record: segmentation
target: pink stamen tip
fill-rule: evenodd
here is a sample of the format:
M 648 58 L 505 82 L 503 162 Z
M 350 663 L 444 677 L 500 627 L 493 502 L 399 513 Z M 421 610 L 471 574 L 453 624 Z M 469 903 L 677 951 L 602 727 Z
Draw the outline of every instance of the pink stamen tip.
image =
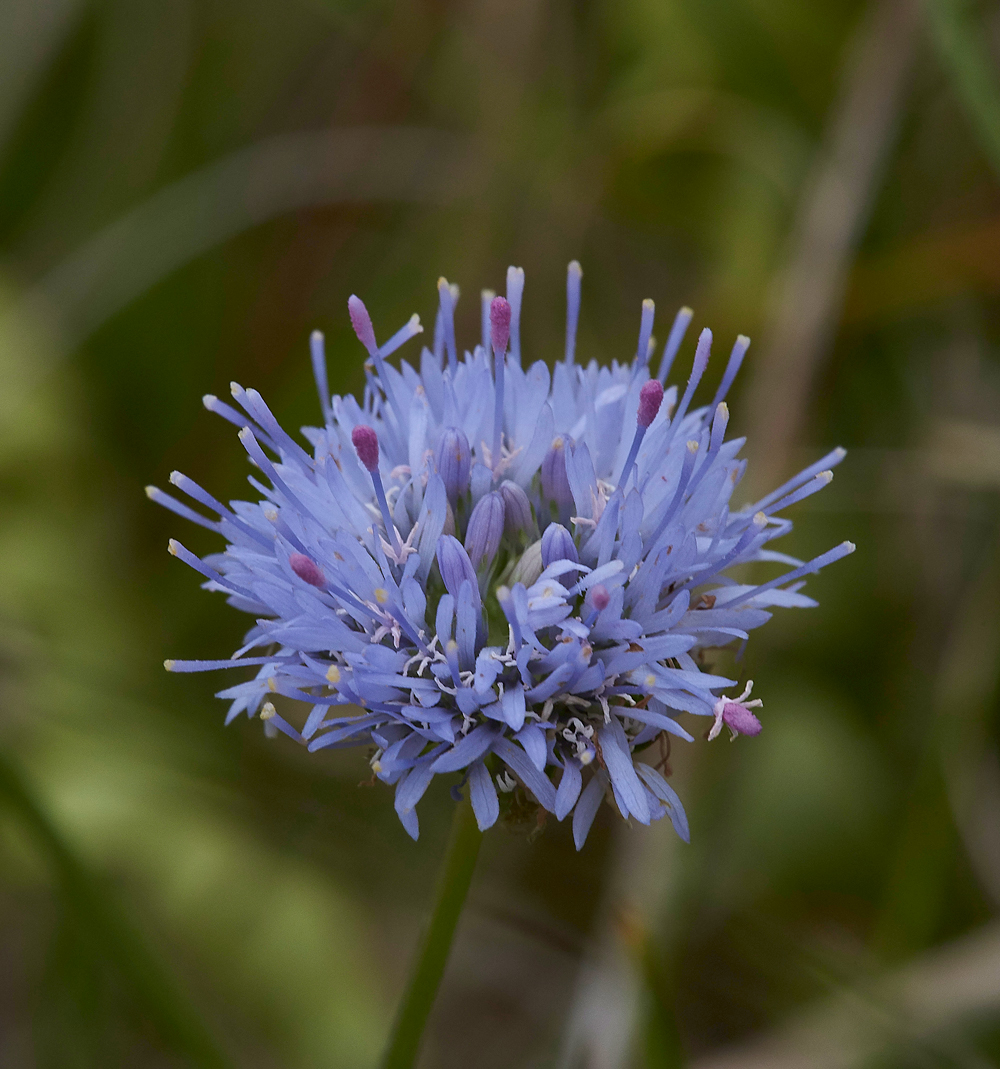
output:
M 510 333 L 511 309 L 507 300 L 501 296 L 497 296 L 492 301 L 490 307 L 491 340 L 495 352 L 502 355 L 506 350 Z
M 642 386 L 640 392 L 637 419 L 638 426 L 648 428 L 658 413 L 662 400 L 664 390 L 662 384 L 656 379 L 651 379 Z
M 326 581 L 322 569 L 308 556 L 299 553 L 295 553 L 289 556 L 289 564 L 297 576 L 305 582 L 317 587 L 325 587 Z
M 758 735 L 762 730 L 762 726 L 759 720 L 753 712 L 743 704 L 738 702 L 727 702 L 724 707 L 722 717 L 724 723 L 740 735 L 753 736 Z
M 376 433 L 372 427 L 363 424 L 355 427 L 352 432 L 352 442 L 362 463 L 369 472 L 374 472 L 378 469 L 379 457 L 379 445 Z
M 606 587 L 602 584 L 598 584 L 594 586 L 591 595 L 591 602 L 594 608 L 602 612 L 608 605 L 610 601 L 610 596 Z
M 353 328 L 358 338 L 371 355 L 377 349 L 371 318 L 363 302 L 355 295 L 351 295 L 348 301 L 348 309 Z

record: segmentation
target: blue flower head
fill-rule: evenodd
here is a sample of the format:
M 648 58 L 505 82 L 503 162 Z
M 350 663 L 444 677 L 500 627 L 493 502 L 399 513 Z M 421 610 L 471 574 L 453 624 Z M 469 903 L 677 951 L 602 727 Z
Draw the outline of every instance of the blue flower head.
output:
M 655 378 L 650 368 L 654 304 L 644 301 L 636 356 L 631 362 L 581 365 L 574 360 L 581 273 L 575 261 L 569 268 L 565 357 L 551 370 L 543 361 L 523 366 L 519 325 L 524 272 L 508 270 L 506 298 L 482 294 L 482 342 L 459 359 L 453 320 L 459 290 L 441 279 L 434 346 L 421 351 L 418 367 L 388 358 L 423 329 L 416 316 L 380 346 L 364 303 L 350 297 L 350 320 L 369 357 L 364 398 L 329 396 L 322 335 L 312 335 L 312 354 L 323 425 L 304 429 L 308 450 L 283 430 L 257 391 L 231 387 L 238 410 L 209 395 L 205 406 L 236 425 L 255 472 L 249 479 L 260 500 L 222 503 L 176 471 L 170 482 L 213 518 L 152 487 L 149 497 L 226 539 L 226 551 L 200 559 L 173 540 L 169 549 L 256 621 L 230 660 L 165 662 L 172 672 L 254 667 L 256 676 L 219 692 L 230 703 L 227 723 L 243 712 L 313 750 L 364 745 L 372 748 L 371 767 L 380 780 L 395 787 L 395 808 L 408 834 L 418 837 L 417 804 L 437 773 L 468 788 L 480 828 L 536 806 L 572 823 L 576 845 L 582 847 L 602 799 L 642 824 L 667 816 L 685 840 L 689 829 L 680 799 L 658 770 L 639 756 L 666 733 L 693 742 L 678 713 L 715 718 L 709 733 L 758 734 L 757 700 L 719 694 L 736 683 L 702 669 L 703 651 L 741 641 L 770 618 L 770 608 L 814 606 L 801 591 L 804 577 L 854 550 L 847 542 L 804 564 L 769 547 L 792 528 L 781 512 L 826 485 L 845 452 L 837 449 L 756 503 L 731 511 L 730 500 L 745 470 L 741 439 L 726 440 L 726 395 L 750 342 L 739 337 L 711 404 L 692 407 L 712 347 L 710 330 L 702 331 L 686 387 L 663 387 L 692 314 L 683 308 L 674 321 Z M 783 575 L 753 586 L 730 577 L 729 569 L 756 560 L 790 565 Z M 275 695 L 310 708 L 300 728 L 278 714 Z

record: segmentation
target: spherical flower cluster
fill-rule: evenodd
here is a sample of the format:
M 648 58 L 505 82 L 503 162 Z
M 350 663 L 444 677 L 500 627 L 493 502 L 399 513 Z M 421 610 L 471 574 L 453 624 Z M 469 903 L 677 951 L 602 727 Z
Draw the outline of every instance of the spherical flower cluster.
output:
M 569 265 L 565 355 L 552 369 L 542 361 L 523 367 L 519 327 L 524 271 L 508 269 L 506 297 L 482 294 L 482 342 L 460 359 L 453 323 L 458 288 L 441 279 L 433 349 L 423 348 L 418 368 L 388 357 L 422 330 L 417 316 L 380 346 L 363 302 L 349 298 L 350 321 L 369 356 L 363 400 L 329 395 L 322 335 L 312 335 L 312 354 L 324 425 L 303 430 L 309 450 L 286 434 L 257 391 L 231 387 L 240 411 L 208 395 L 205 406 L 233 423 L 257 473 L 249 478 L 261 500 L 222 503 L 177 471 L 170 481 L 213 519 L 153 487 L 149 497 L 226 539 L 225 553 L 199 558 L 173 540 L 169 549 L 257 621 L 231 659 L 166 662 L 171 671 L 256 667 L 256 675 L 219 693 L 231 703 L 227 723 L 243 711 L 313 750 L 371 745 L 374 775 L 395 787 L 395 807 L 408 834 L 418 837 L 417 804 L 437 773 L 468 789 L 480 828 L 539 808 L 571 822 L 579 849 L 603 799 L 643 825 L 667 815 L 686 840 L 687 822 L 680 800 L 654 763 L 665 734 L 693 741 L 677 714 L 715 717 L 710 733 L 758 734 L 757 702 L 718 694 L 736 683 L 702 669 L 701 651 L 739 642 L 770 618 L 770 607 L 815 605 L 800 590 L 803 578 L 854 549 L 848 542 L 804 564 L 768 547 L 792 525 L 778 513 L 826 485 L 844 453 L 839 448 L 751 506 L 730 511 L 730 499 L 744 472 L 743 439 L 726 440 L 726 396 L 750 342 L 739 337 L 711 403 L 691 407 L 709 358 L 711 332 L 702 331 L 684 391 L 663 387 L 692 315 L 687 308 L 677 314 L 655 377 L 652 372 L 654 302 L 644 301 L 635 359 L 605 366 L 575 362 L 581 270 Z M 790 571 L 756 585 L 737 582 L 727 571 L 752 561 L 791 565 Z M 276 695 L 311 706 L 300 729 L 277 712 Z

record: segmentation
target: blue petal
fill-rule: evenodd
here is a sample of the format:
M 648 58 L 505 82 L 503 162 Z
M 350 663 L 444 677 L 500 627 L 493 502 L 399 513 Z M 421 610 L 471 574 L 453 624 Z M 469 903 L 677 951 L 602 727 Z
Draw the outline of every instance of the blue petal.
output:
M 555 790 L 550 780 L 532 764 L 523 750 L 505 737 L 499 737 L 494 746 L 494 751 L 515 773 L 532 792 L 542 807 L 552 813 L 555 808 Z
M 547 749 L 545 733 L 536 723 L 529 723 L 516 733 L 514 737 L 522 746 L 534 766 L 541 772 L 545 770 L 547 755 Z
M 469 780 L 471 801 L 480 831 L 484 831 L 495 823 L 499 815 L 499 803 L 497 793 L 490 774 L 483 761 L 478 761 L 470 767 Z
M 573 758 L 568 758 L 565 763 L 564 769 L 556 795 L 556 801 L 555 814 L 558 820 L 562 821 L 572 809 L 580 795 L 582 783 L 582 777 L 579 763 Z
M 690 834 L 687 818 L 682 804 L 676 793 L 656 769 L 639 761 L 636 766 L 638 773 L 656 797 L 663 801 L 667 808 L 668 814 L 675 829 L 682 840 L 686 842 L 690 842 Z
M 434 762 L 434 773 L 440 773 L 457 771 L 464 768 L 483 755 L 499 735 L 500 727 L 494 724 L 484 724 L 474 729 Z
M 650 816 L 644 792 L 634 767 L 628 741 L 620 721 L 612 715 L 609 723 L 599 728 L 598 735 L 605 764 L 614 785 L 631 815 L 644 824 L 649 824 Z
M 524 689 L 521 683 L 506 688 L 500 703 L 503 717 L 507 724 L 515 731 L 520 730 L 524 723 L 526 708 Z
M 582 793 L 575 807 L 572 827 L 574 840 L 577 851 L 581 850 L 585 842 L 608 785 L 608 780 L 606 774 L 598 768 Z

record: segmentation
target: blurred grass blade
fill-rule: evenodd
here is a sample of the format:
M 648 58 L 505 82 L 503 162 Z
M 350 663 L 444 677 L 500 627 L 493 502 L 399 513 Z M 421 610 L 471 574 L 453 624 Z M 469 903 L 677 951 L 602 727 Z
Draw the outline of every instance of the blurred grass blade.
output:
M 928 23 L 934 43 L 959 99 L 972 125 L 975 134 L 994 171 L 1000 178 L 1000 80 L 997 76 L 997 62 L 990 53 L 985 28 L 973 3 L 968 0 L 924 0 Z
M 227 1069 L 231 1065 L 219 1049 L 193 1006 L 126 916 L 122 905 L 76 855 L 33 795 L 21 772 L 7 756 L 0 752 L 0 802 L 20 823 L 48 860 L 67 909 L 76 915 L 79 923 L 89 929 L 109 960 L 120 972 L 132 996 L 169 1047 L 199 1069 Z
M 320 205 L 401 202 L 442 204 L 469 192 L 474 184 L 474 161 L 465 140 L 442 131 L 403 127 L 361 127 L 279 135 L 235 152 L 168 185 L 106 227 L 42 277 L 30 299 L 53 309 L 68 347 L 74 347 L 132 301 L 179 268 L 240 233 L 294 210 Z

